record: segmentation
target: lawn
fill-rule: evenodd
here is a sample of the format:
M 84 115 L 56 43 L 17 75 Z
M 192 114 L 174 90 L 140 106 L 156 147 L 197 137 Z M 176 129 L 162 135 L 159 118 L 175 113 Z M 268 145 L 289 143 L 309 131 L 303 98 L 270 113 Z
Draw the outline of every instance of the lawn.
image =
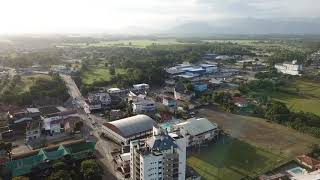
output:
M 283 163 L 286 159 L 278 155 L 253 146 L 241 141 L 225 136 L 216 144 L 211 145 L 205 148 L 202 148 L 201 152 L 194 153 L 188 157 L 187 161 L 188 165 L 195 169 L 202 177 L 204 179 L 210 180 L 213 179 L 220 179 L 237 180 L 247 176 L 254 177 L 264 172 L 269 170 L 279 164 Z
M 90 70 L 86 71 L 82 74 L 82 82 L 87 85 L 91 85 L 96 82 L 105 82 L 110 81 L 112 76 L 109 71 L 109 69 L 101 67 L 96 67 L 94 68 L 90 68 Z M 122 74 L 126 73 L 126 70 L 122 69 L 116 69 L 116 74 Z

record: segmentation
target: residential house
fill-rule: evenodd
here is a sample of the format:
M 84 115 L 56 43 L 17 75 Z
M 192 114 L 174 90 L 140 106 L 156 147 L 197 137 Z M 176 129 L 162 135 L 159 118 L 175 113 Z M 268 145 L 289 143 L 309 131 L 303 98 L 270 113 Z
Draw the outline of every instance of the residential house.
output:
M 320 170 L 320 160 L 318 160 L 307 155 L 303 155 L 296 157 L 297 162 L 298 162 L 302 165 L 309 168 L 309 169 L 314 170 Z
M 202 144 L 208 142 L 212 141 L 214 139 L 219 135 L 219 131 L 218 126 L 216 123 L 211 123 L 208 119 L 204 118 L 191 118 L 184 122 L 174 125 L 174 129 L 175 129 L 179 130 L 182 135 L 186 137 L 187 141 L 187 147 L 190 147 Z
M 174 97 L 176 100 L 189 101 L 195 96 L 194 92 L 188 90 L 185 86 L 180 80 L 176 85 L 174 89 Z
M 25 142 L 27 142 L 27 143 L 31 141 L 33 141 L 40 138 L 41 134 L 41 121 L 30 121 L 32 122 L 28 122 L 26 129 L 26 133 Z
M 193 83 L 193 87 L 194 91 L 199 92 L 204 92 L 208 90 L 208 84 L 199 82 L 194 84 Z
M 248 105 L 249 104 L 247 99 L 242 97 L 234 97 L 233 96 L 232 101 L 234 104 L 235 105 L 238 107 L 243 108 L 243 107 L 247 107 Z
M 170 108 L 175 109 L 177 108 L 177 101 L 174 99 L 168 96 L 163 96 L 162 99 L 162 104 Z

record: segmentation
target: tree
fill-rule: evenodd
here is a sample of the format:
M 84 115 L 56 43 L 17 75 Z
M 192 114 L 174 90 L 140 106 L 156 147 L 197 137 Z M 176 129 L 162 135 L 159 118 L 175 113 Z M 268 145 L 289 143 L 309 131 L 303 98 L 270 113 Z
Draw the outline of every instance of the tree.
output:
M 103 172 L 101 168 L 97 163 L 95 160 L 89 159 L 91 160 L 86 160 L 81 162 L 80 172 L 82 173 L 84 179 L 87 180 L 92 180 L 101 179 Z
M 83 126 L 83 122 L 82 121 L 78 121 L 75 125 L 75 131 L 81 131 L 81 130 Z
M 287 121 L 290 115 L 290 111 L 283 102 L 273 101 L 272 103 L 267 106 L 267 108 L 265 116 L 266 118 L 274 121 L 283 122 Z
M 9 159 L 11 160 L 12 158 L 11 159 L 12 153 L 12 143 L 10 143 L 0 142 L 0 150 L 2 150 L 6 151 L 7 154 Z
M 48 179 L 51 180 L 72 180 L 70 173 L 65 170 L 60 170 L 52 172 Z

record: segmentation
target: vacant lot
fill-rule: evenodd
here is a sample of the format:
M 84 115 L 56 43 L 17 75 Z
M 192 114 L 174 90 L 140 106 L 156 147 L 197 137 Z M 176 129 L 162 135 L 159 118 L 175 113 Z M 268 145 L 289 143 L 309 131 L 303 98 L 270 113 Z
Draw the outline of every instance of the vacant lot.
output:
M 82 75 L 82 82 L 87 85 L 91 85 L 96 82 L 106 82 L 110 81 L 112 76 L 110 73 L 108 68 L 100 67 L 96 67 L 98 68 L 91 68 L 87 71 L 85 71 Z M 116 74 L 123 74 L 127 72 L 123 69 L 116 69 Z
M 203 178 L 208 179 L 220 179 L 237 180 L 247 176 L 251 177 L 255 177 L 260 174 L 264 172 L 274 166 L 283 162 L 285 158 L 256 147 L 242 141 L 225 136 L 218 142 L 219 143 L 210 146 L 194 154 L 187 160 L 188 164 L 196 170 Z
M 284 156 L 291 158 L 295 156 L 306 152 L 312 144 L 320 142 L 320 139 L 315 138 L 311 136 L 298 132 L 294 130 L 278 124 L 266 122 L 266 120 L 258 118 L 238 115 L 233 114 L 225 112 L 219 110 L 214 107 L 210 108 L 204 108 L 199 111 L 199 116 L 206 117 L 211 121 L 215 122 L 233 137 L 237 138 L 255 146 L 262 148 L 277 154 L 281 154 Z
M 212 106 L 212 107 L 203 108 L 199 110 L 199 117 L 206 117 L 211 121 L 216 123 L 233 138 L 227 138 L 214 145 L 205 148 L 199 153 L 195 153 L 188 158 L 188 164 L 196 170 L 202 176 L 207 179 L 239 179 L 242 177 L 248 176 L 253 177 L 295 157 L 296 156 L 307 152 L 312 144 L 319 143 L 319 139 L 298 132 L 283 126 L 266 122 L 266 120 L 258 118 L 236 115 L 221 111 L 217 108 Z

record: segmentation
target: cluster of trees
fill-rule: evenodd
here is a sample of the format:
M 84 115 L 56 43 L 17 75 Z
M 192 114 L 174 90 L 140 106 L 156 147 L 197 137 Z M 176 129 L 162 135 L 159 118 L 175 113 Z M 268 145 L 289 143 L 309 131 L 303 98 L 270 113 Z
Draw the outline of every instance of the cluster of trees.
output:
M 233 112 L 234 111 L 236 107 L 232 101 L 232 94 L 227 92 L 222 92 L 218 93 L 215 93 L 213 97 L 214 101 L 215 102 L 223 107 L 226 111 L 231 112 Z
M 50 168 L 48 173 L 48 171 L 41 171 L 41 168 L 37 167 L 33 168 L 30 177 L 22 176 L 14 177 L 13 180 L 22 180 L 37 179 L 60 180 L 98 180 L 102 179 L 103 171 L 103 170 L 99 164 L 93 159 L 85 160 L 81 162 L 76 162 L 69 157 L 67 156 L 60 160 L 59 160 L 52 162 L 51 168 Z
M 281 49 L 274 52 L 268 59 L 269 64 L 273 66 L 273 65 L 277 63 L 281 63 L 287 61 L 298 60 L 299 63 L 306 63 L 307 58 L 308 54 L 306 52 L 300 51 L 294 51 L 285 49 Z
M 61 63 L 61 61 L 62 51 L 58 49 L 53 48 L 51 49 L 47 49 L 35 52 L 25 53 L 20 53 L 13 55 L 4 56 L 0 57 L 0 64 L 6 66 L 15 68 L 19 67 L 21 68 L 25 67 L 29 67 L 35 64 L 38 64 L 47 67 L 51 65 L 53 65 Z
M 35 104 L 39 105 L 50 104 L 61 103 L 67 100 L 69 96 L 67 88 L 64 82 L 59 75 L 52 74 L 49 78 L 36 78 L 31 86 L 28 91 L 20 91 L 24 85 L 19 75 L 17 75 L 12 78 L 6 78 L 2 79 L 0 83 L 3 86 L 0 86 L 0 102 L 7 104 L 11 104 L 26 105 Z
M 265 118 L 270 120 L 287 126 L 300 131 L 306 133 L 313 135 L 317 137 L 320 137 L 320 117 L 316 115 L 311 113 L 299 112 L 290 111 L 284 103 L 276 101 L 272 101 L 272 102 L 267 104 L 265 111 Z

